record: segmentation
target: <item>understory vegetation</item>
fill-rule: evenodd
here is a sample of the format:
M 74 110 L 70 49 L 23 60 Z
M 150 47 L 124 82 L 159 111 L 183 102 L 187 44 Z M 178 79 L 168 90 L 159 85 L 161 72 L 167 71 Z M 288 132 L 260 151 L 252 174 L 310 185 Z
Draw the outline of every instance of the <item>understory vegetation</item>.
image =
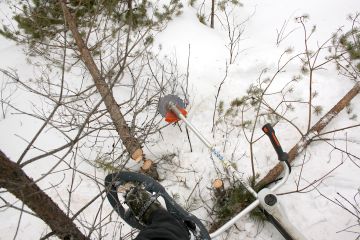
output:
M 162 182 L 171 190 L 170 194 L 189 211 L 203 210 L 209 231 L 213 232 L 254 201 L 255 197 L 231 175 L 226 167 L 215 160 L 211 153 L 193 147 L 194 142 L 188 128 L 181 123 L 165 124 L 158 110 L 159 98 L 169 94 L 177 95 L 186 102 L 190 118 L 197 119 L 191 111 L 202 113 L 203 108 L 190 101 L 201 95 L 192 89 L 192 81 L 198 81 L 197 76 L 192 79 L 191 72 L 193 65 L 190 44 L 186 67 L 181 68 L 176 55 L 164 54 L 162 46 L 155 44 L 157 36 L 173 21 L 181 17 L 184 9 L 190 8 L 196 12 L 199 21 L 223 36 L 226 55 L 223 77 L 219 82 L 215 96 L 207 97 L 206 102 L 212 107 L 212 131 L 207 133 L 238 173 L 248 172 L 247 183 L 258 192 L 265 187 L 271 186 L 281 178 L 279 167 L 274 167 L 276 155 L 258 161 L 257 154 L 270 144 L 260 127 L 269 122 L 276 129 L 287 129 L 287 139 L 298 141 L 293 147 L 285 150 L 289 152 L 290 162 L 295 170 L 292 187 L 280 195 L 316 192 L 324 199 L 351 213 L 355 220 L 354 226 L 359 226 L 359 190 L 355 190 L 354 199 L 348 199 L 339 193 L 339 199 L 334 199 L 321 192 L 320 186 L 347 161 L 360 170 L 359 156 L 347 144 L 359 144 L 357 140 L 347 139 L 347 131 L 359 131 L 359 114 L 354 108 L 355 102 L 350 102 L 360 93 L 360 13 L 349 15 L 349 28 L 334 29 L 334 34 L 321 42 L 314 36 L 319 30 L 306 14 L 284 22 L 273 46 L 280 51 L 276 62 L 260 70 L 257 77 L 242 94 L 232 99 L 228 96 L 237 73 L 243 71 L 238 62 L 244 58 L 242 45 L 248 25 L 256 14 L 255 10 L 244 17 L 238 13 L 247 6 L 240 1 L 214 1 L 192 0 L 185 3 L 179 0 L 164 1 L 134 0 L 125 1 L 115 0 L 80 1 L 76 0 L 41 0 L 21 1 L 5 1 L 12 17 L 1 23 L 0 34 L 22 48 L 32 69 L 26 76 L 17 69 L 0 67 L 2 82 L 0 91 L 1 117 L 4 121 L 14 116 L 22 116 L 31 132 L 18 137 L 25 146 L 17 159 L 11 159 L 20 172 L 45 194 L 49 194 L 49 206 L 59 206 L 69 222 L 80 227 L 80 234 L 92 239 L 133 239 L 136 229 L 125 233 L 116 212 L 103 210 L 106 200 L 103 175 L 122 170 L 142 172 Z M 321 88 L 327 84 L 319 75 L 328 69 L 336 69 L 339 78 L 354 87 L 330 109 L 326 101 L 330 98 Z M 16 240 L 23 213 L 37 218 L 39 214 L 26 208 L 26 195 L 20 202 L 11 195 L 12 191 L 8 189 L 0 193 L 1 208 L 5 211 L 21 212 L 14 234 Z M 327 163 L 331 166 L 315 176 L 307 176 L 306 166 L 315 161 L 308 147 L 316 144 L 323 144 L 329 149 Z M 350 124 L 330 129 L 325 128 L 344 108 Z M 209 157 L 208 166 L 186 163 L 195 151 Z M 285 41 L 301 31 L 302 49 L 294 49 Z M 261 209 L 257 208 L 249 215 L 262 228 L 266 219 Z M 180 146 L 182 139 L 170 142 L 168 128 L 176 129 L 187 142 Z M 42 240 L 54 235 L 64 238 L 45 220 L 51 229 L 40 230 Z M 212 179 L 221 179 L 225 184 L 219 192 L 210 185 Z M 18 93 L 34 100 L 19 102 L 15 100 Z M 197 176 L 206 169 L 211 169 L 213 176 Z M 36 175 L 30 178 L 26 174 L 29 169 L 37 169 Z M 158 145 L 171 149 L 166 152 L 159 152 Z M 84 200 L 85 189 L 91 189 L 92 193 Z M 12 180 L 0 178 L 0 185 Z M 331 154 L 338 154 L 335 162 Z M 44 139 L 57 139 L 56 143 Z M 144 168 L 150 162 L 150 168 Z

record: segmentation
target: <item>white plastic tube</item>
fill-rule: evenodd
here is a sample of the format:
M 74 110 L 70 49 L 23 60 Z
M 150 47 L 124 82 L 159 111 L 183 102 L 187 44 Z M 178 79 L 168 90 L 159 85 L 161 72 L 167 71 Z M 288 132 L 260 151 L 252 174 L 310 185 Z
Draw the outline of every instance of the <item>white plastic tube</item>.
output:
M 242 217 L 248 214 L 249 213 L 260 204 L 260 201 L 258 199 L 256 200 L 246 208 L 225 224 L 220 228 L 214 232 L 210 234 L 211 239 L 214 239 L 223 233 L 232 226 Z
M 288 179 L 290 172 L 288 165 L 283 161 L 281 163 L 284 169 L 284 171 L 283 169 L 284 174 L 283 178 L 276 184 L 271 188 L 269 189 L 274 192 L 282 186 Z

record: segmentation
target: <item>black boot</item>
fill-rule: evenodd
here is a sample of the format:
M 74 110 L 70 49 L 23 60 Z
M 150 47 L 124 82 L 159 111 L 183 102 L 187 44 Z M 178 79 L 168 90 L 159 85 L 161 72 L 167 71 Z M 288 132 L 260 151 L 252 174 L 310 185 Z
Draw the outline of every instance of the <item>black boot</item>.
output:
M 127 193 L 125 197 L 125 202 L 139 221 L 147 225 L 150 224 L 151 220 L 150 217 L 153 212 L 163 207 L 161 205 L 159 202 L 156 197 L 157 196 L 153 196 L 144 189 L 139 186 L 138 186 L 131 188 Z

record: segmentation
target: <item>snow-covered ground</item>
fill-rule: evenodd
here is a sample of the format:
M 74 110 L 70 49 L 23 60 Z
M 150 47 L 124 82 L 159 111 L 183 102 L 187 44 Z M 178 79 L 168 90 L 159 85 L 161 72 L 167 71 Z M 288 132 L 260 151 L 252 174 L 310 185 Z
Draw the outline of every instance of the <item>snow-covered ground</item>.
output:
M 251 163 L 249 159 L 249 146 L 243 135 L 234 133 L 224 136 L 218 131 L 214 139 L 211 130 L 215 98 L 219 85 L 223 79 L 228 65 L 228 74 L 219 94 L 219 100 L 224 101 L 226 109 L 234 98 L 243 96 L 250 85 L 256 82 L 262 70 L 268 68 L 266 75 L 271 76 L 276 72 L 279 59 L 284 50 L 290 47 L 294 50 L 285 59 L 304 51 L 304 34 L 301 24 L 293 19 L 305 14 L 309 15 L 306 25 L 309 32 L 314 24 L 317 28 L 309 42 L 309 48 L 315 49 L 330 37 L 339 28 L 350 29 L 351 23 L 346 17 L 360 9 L 359 0 L 334 1 L 287 1 L 243 0 L 243 6 L 235 9 L 238 22 L 248 19 L 244 24 L 244 31 L 239 44 L 239 54 L 233 64 L 229 64 L 228 38 L 226 32 L 216 20 L 214 29 L 200 23 L 196 18 L 197 9 L 184 2 L 183 14 L 171 21 L 163 32 L 159 33 L 155 38 L 154 49 L 161 49 L 160 54 L 177 60 L 179 72 L 186 73 L 189 58 L 189 97 L 188 118 L 219 150 L 223 150 L 224 142 L 228 141 L 224 153 L 226 158 L 235 159 L 238 170 L 251 175 Z M 348 207 L 355 211 L 341 196 L 355 204 L 359 204 L 360 179 L 360 169 L 352 161 L 360 164 L 359 160 L 334 149 L 331 144 L 356 156 L 360 157 L 360 144 L 359 128 L 327 135 L 329 144 L 324 142 L 313 142 L 296 160 L 288 182 L 277 192 L 284 193 L 295 191 L 301 169 L 302 171 L 300 189 L 327 175 L 322 181 L 316 183 L 317 189 L 308 188 L 306 193 L 292 193 L 279 196 L 289 218 L 308 239 L 358 239 L 360 230 L 358 219 L 329 200 L 337 199 Z M 190 132 L 193 152 L 190 151 L 186 132 L 171 126 L 164 129 L 161 137 L 146 145 L 147 155 L 154 160 L 168 153 L 176 153 L 175 161 L 180 167 L 174 173 L 170 167 L 165 166 L 159 167 L 163 185 L 173 194 L 181 193 L 178 202 L 185 204 L 194 187 L 199 182 L 199 190 L 192 197 L 197 197 L 199 193 L 205 200 L 209 200 L 211 183 L 217 176 L 213 162 L 206 147 Z M 18 159 L 28 143 L 23 139 L 30 140 L 42 124 L 25 115 L 12 115 L 10 109 L 4 118 L 0 117 L 0 149 L 12 159 Z M 335 105 L 353 86 L 353 82 L 338 74 L 334 65 L 330 64 L 322 70 L 316 72 L 314 76 L 314 88 L 318 93 L 318 97 L 314 99 L 314 104 L 323 106 L 323 113 L 313 117 L 312 124 Z M 21 47 L 0 37 L 0 69 L 13 68 L 18 70 L 19 76 L 25 79 L 35 77 L 34 68 L 26 61 Z M 223 238 L 234 239 L 284 239 L 269 223 L 262 228 L 247 218 L 243 218 L 229 234 L 224 234 Z M 262 177 L 277 163 L 275 153 L 267 139 L 264 138 L 254 145 L 255 169 Z M 44 232 L 46 227 L 40 220 L 28 215 L 23 214 L 17 239 L 39 238 Z M 0 239 L 13 239 L 19 217 L 19 211 L 0 209 Z M 84 176 L 71 206 L 74 212 L 94 197 L 99 191 L 95 183 Z M 287 151 L 300 140 L 300 135 L 288 124 L 282 122 L 276 126 L 277 135 Z M 296 59 L 286 66 L 285 71 L 276 78 L 271 87 L 271 91 L 279 91 L 292 76 L 300 74 L 301 63 Z M 36 110 L 36 105 L 41 103 L 25 92 L 17 89 L 11 99 L 12 104 L 19 107 Z M 331 121 L 324 131 L 328 131 L 353 125 L 359 124 L 359 118 L 351 120 L 344 110 Z M 289 113 L 288 117 L 304 132 L 307 126 L 307 105 L 298 105 L 294 113 Z M 49 129 L 37 142 L 43 149 L 52 149 L 61 144 L 62 138 Z M 38 178 L 50 168 L 48 159 L 24 169 L 30 177 Z M 308 94 L 308 80 L 306 76 L 295 87 L 295 91 L 290 95 L 294 99 L 300 98 L 306 102 Z M 193 214 L 209 223 L 206 212 L 199 201 L 192 206 Z M 79 218 L 91 220 L 97 213 L 101 202 L 97 201 Z M 83 171 L 88 170 L 90 175 L 104 178 L 104 173 L 100 170 L 95 170 L 85 162 L 80 164 Z M 360 95 L 353 99 L 351 106 L 353 113 L 360 115 Z M 282 27 L 285 20 L 287 23 L 284 30 L 286 38 L 277 46 L 277 33 Z M 46 192 L 56 201 L 60 201 L 58 193 L 66 192 L 66 183 L 65 188 Z M 55 174 L 44 183 L 40 182 L 40 186 L 45 187 L 56 183 L 59 176 Z M 101 206 L 105 212 L 110 212 L 110 206 L 105 202 Z M 269 98 L 269 103 L 276 107 L 276 99 Z M 125 234 L 131 229 L 125 225 L 121 235 Z M 110 225 L 103 230 L 113 232 L 110 228 L 117 225 Z M 328 172 L 342 162 L 342 164 L 328 175 Z M 260 136 L 260 125 L 254 135 Z M 0 81 L 5 82 L 5 77 L 1 76 Z M 357 194 L 357 203 L 353 198 Z

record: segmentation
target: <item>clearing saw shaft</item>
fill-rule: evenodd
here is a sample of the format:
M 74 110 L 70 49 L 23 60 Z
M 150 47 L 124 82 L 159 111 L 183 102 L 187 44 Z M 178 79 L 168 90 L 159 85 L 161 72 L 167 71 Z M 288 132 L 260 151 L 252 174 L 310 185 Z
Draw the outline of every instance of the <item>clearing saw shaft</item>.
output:
M 244 174 L 239 173 L 231 164 L 228 160 L 225 160 L 221 153 L 214 148 L 212 144 L 196 129 L 194 125 L 191 124 L 181 112 L 176 105 L 176 104 L 170 101 L 167 106 L 167 108 L 171 111 L 190 128 L 190 130 L 194 132 L 197 137 L 204 143 L 206 147 L 208 147 L 211 152 L 212 153 L 220 160 L 221 160 L 224 165 L 241 183 L 254 197 L 257 197 L 257 192 L 244 180 L 243 175 Z
M 159 99 L 158 110 L 168 123 L 175 122 L 181 120 L 186 124 L 205 145 L 224 165 L 227 170 L 244 185 L 249 192 L 257 199 L 214 232 L 210 234 L 200 220 L 195 216 L 186 211 L 174 201 L 166 191 L 165 188 L 153 179 L 140 173 L 126 172 L 121 172 L 110 174 L 105 178 L 105 184 L 107 191 L 107 197 L 114 210 L 131 226 L 138 229 L 143 229 L 145 226 L 138 221 L 130 209 L 125 210 L 118 197 L 117 188 L 127 182 L 137 182 L 144 186 L 146 191 L 162 197 L 165 202 L 167 211 L 180 221 L 186 223 L 195 238 L 205 240 L 215 239 L 227 230 L 242 217 L 250 212 L 259 205 L 271 222 L 278 230 L 283 235 L 286 240 L 306 240 L 302 233 L 289 221 L 275 192 L 277 189 L 287 181 L 291 168 L 287 161 L 288 157 L 287 153 L 283 151 L 279 142 L 275 135 L 275 131 L 269 123 L 262 127 L 263 132 L 269 137 L 273 146 L 284 169 L 284 174 L 283 178 L 270 188 L 264 188 L 257 193 L 252 188 L 247 182 L 242 173 L 238 172 L 231 164 L 228 160 L 225 160 L 221 153 L 187 120 L 184 102 L 177 95 L 167 95 Z
M 259 192 L 259 195 L 244 179 L 243 174 L 238 172 L 230 163 L 229 161 L 225 160 L 223 156 L 209 142 L 186 118 L 181 112 L 173 101 L 169 101 L 166 106 L 167 109 L 173 113 L 189 127 L 195 134 L 209 149 L 217 158 L 223 162 L 225 168 L 229 170 L 241 183 L 256 199 L 256 200 L 217 230 L 210 234 L 211 239 L 214 239 L 220 235 L 234 224 L 242 217 L 250 212 L 255 208 L 260 205 L 264 211 L 271 211 L 276 224 L 280 224 L 277 228 L 284 237 L 288 240 L 306 240 L 306 238 L 293 226 L 284 213 L 281 205 L 279 201 L 276 201 L 276 205 L 268 206 L 264 198 L 270 193 L 276 197 L 274 193 L 277 189 L 287 181 L 290 172 L 290 168 L 287 163 L 287 154 L 283 152 L 279 143 L 278 143 L 271 125 L 263 127 L 263 131 L 267 134 L 272 142 L 276 142 L 276 146 L 274 146 L 283 167 L 285 171 L 282 179 L 270 189 L 266 188 Z M 271 131 L 272 130 L 272 135 L 270 136 Z

